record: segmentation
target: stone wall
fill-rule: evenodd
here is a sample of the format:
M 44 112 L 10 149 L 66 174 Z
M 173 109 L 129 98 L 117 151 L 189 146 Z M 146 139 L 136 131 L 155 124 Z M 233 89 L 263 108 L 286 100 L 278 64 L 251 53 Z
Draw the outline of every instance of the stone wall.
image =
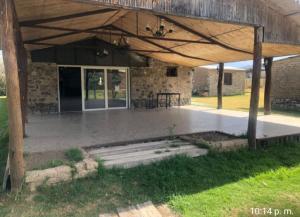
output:
M 150 60 L 149 67 L 130 67 L 131 81 L 131 101 L 133 105 L 136 102 L 144 102 L 143 108 L 146 104 L 145 103 L 151 94 L 153 95 L 153 102 L 156 103 L 156 94 L 160 92 L 177 92 L 181 93 L 181 105 L 190 104 L 191 100 L 192 82 L 192 68 L 174 65 L 158 61 L 159 60 Z M 28 103 L 29 107 L 32 112 L 57 112 L 58 108 L 58 88 L 57 65 L 54 63 L 29 63 L 29 70 L 28 93 Z M 178 73 L 178 77 L 167 77 L 166 75 L 167 67 L 177 67 Z M 177 104 L 177 97 L 172 97 L 172 104 Z
M 209 84 L 209 70 L 200 67 L 196 67 L 193 74 L 193 95 L 198 96 L 208 96 L 210 87 Z
M 29 63 L 28 78 L 28 105 L 31 112 L 58 112 L 58 86 L 57 69 L 57 65 L 54 63 Z
M 272 74 L 272 88 L 271 93 L 272 103 L 272 107 L 275 108 L 294 110 L 300 110 L 300 56 L 295 57 L 291 57 L 283 60 L 276 61 L 273 63 Z
M 154 100 L 154 104 L 156 101 L 156 94 L 162 92 L 177 92 L 181 93 L 181 105 L 189 104 L 191 103 L 192 81 L 192 68 L 174 65 L 156 60 L 152 59 L 149 64 L 149 67 L 134 67 L 130 68 L 131 80 L 131 104 L 135 107 L 141 107 L 143 102 L 147 101 L 152 94 Z M 177 77 L 166 77 L 167 67 L 177 67 L 178 75 Z M 176 97 L 172 98 L 172 103 L 176 105 Z
M 199 67 L 195 69 L 195 70 L 193 78 L 193 91 L 196 95 L 196 93 L 201 96 L 217 96 L 217 95 L 218 74 L 216 69 L 208 69 L 203 67 Z M 229 95 L 239 95 L 244 94 L 245 90 L 245 83 L 246 75 L 245 71 L 241 70 L 235 70 L 225 69 L 223 74 L 227 73 L 231 73 L 232 75 L 232 85 L 225 85 L 223 82 L 223 94 L 224 96 Z M 223 77 L 223 81 L 224 83 L 224 79 Z

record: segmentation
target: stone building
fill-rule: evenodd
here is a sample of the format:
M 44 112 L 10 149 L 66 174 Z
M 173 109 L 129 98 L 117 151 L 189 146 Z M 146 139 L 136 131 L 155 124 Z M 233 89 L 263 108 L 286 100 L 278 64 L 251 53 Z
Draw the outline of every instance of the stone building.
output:
M 200 96 L 217 96 L 217 91 L 218 77 L 217 66 L 206 66 L 204 67 L 198 67 L 194 69 L 193 78 L 193 94 Z M 246 70 L 232 67 L 226 67 L 226 65 L 224 69 L 223 86 L 223 95 L 239 95 L 244 94 L 245 88 Z
M 273 108 L 286 109 L 296 110 L 300 110 L 300 56 L 291 57 L 273 62 L 272 75 L 272 87 L 271 91 L 272 105 Z
M 64 47 L 47 48 L 30 52 L 31 57 L 29 61 L 28 92 L 28 106 L 32 112 L 40 111 L 57 112 L 71 111 L 94 110 L 117 108 L 148 107 L 150 103 L 152 107 L 157 107 L 157 93 L 180 93 L 180 105 L 190 104 L 191 100 L 192 80 L 192 68 L 162 62 L 151 58 L 147 58 L 115 47 L 97 39 L 90 39 L 83 41 L 74 43 Z M 98 50 L 82 48 L 78 44 L 83 44 L 91 46 L 96 44 L 104 50 Z M 172 96 L 170 102 L 178 105 L 178 96 Z M 63 49 L 65 52 L 57 52 Z M 161 100 L 166 99 L 161 96 Z

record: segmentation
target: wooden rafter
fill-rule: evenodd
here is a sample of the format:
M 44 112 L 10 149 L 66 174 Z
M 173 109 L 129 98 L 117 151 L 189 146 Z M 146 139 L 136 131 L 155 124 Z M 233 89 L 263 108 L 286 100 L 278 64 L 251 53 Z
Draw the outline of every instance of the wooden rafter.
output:
M 208 41 L 226 49 L 231 50 L 248 54 L 251 54 L 252 56 L 252 52 L 247 51 L 232 47 L 232 46 L 225 44 L 217 40 L 212 37 L 210 37 L 193 29 L 188 27 L 185 25 L 168 17 L 160 15 L 159 17 L 174 25 L 175 25 L 180 28 L 188 32 L 198 36 Z
M 30 45 L 33 45 L 48 46 L 64 47 L 79 48 L 89 49 L 96 50 L 100 48 L 96 46 L 90 46 L 72 45 L 65 45 L 50 43 L 42 43 L 36 42 L 38 43 L 30 43 Z M 131 52 L 149 53 L 155 53 L 170 54 L 170 52 L 169 51 L 155 50 L 136 49 L 126 49 L 126 51 Z
M 61 21 L 71 19 L 88 16 L 99 14 L 107 13 L 109 12 L 116 11 L 116 9 L 106 8 L 104 9 L 97 10 L 93 11 L 90 11 L 79 13 L 62 16 L 49 18 L 34 20 L 24 21 L 19 23 L 20 26 L 31 26 L 48 23 Z
M 187 55 L 176 51 L 170 48 L 169 48 L 157 43 L 150 40 L 142 37 L 133 33 L 132 33 L 120 28 L 113 25 L 111 25 L 111 27 L 122 32 L 126 33 L 127 35 L 131 35 L 131 36 L 136 38 L 144 42 L 151 44 L 164 50 L 166 50 L 170 52 L 171 53 L 176 54 L 182 57 L 193 59 L 205 61 L 210 62 L 216 62 L 214 61 L 198 57 Z
M 30 28 L 36 28 L 53 30 L 62 31 L 73 33 L 75 34 L 80 33 L 90 33 L 100 35 L 106 35 L 119 36 L 134 37 L 136 36 L 129 35 L 127 34 L 125 35 L 121 33 L 115 32 L 108 32 L 103 31 L 101 32 L 97 31 L 97 30 L 102 29 L 106 29 L 104 25 L 101 29 L 101 27 L 97 27 L 97 29 L 95 30 L 80 30 L 71 28 L 57 27 L 41 25 L 37 25 L 33 26 L 30 26 Z M 156 40 L 168 41 L 177 42 L 191 43 L 198 44 L 213 44 L 213 43 L 205 41 L 193 40 L 182 39 L 170 38 L 156 38 L 158 37 L 140 35 L 139 37 L 147 39 Z M 52 39 L 66 36 L 65 33 L 64 34 L 60 34 L 51 36 L 48 36 Z M 35 42 L 47 40 L 47 39 L 42 38 L 38 38 L 36 39 L 32 39 L 36 41 Z M 69 35 L 68 33 L 67 36 Z
M 85 33 L 89 33 L 95 30 L 101 29 L 104 26 L 97 26 L 99 27 L 95 27 L 82 30 L 78 30 L 70 32 L 54 35 L 48 36 L 43 37 L 29 40 L 24 41 L 24 44 L 30 44 L 43 41 L 57 38 L 68 36 L 76 34 Z

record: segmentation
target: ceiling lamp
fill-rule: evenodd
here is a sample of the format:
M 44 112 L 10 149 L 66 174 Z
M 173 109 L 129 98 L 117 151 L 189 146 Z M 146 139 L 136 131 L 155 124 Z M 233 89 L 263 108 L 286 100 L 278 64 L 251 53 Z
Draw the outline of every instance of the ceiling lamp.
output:
M 163 19 L 159 18 L 158 19 L 158 23 L 156 29 L 153 28 L 149 25 L 151 24 L 147 24 L 146 28 L 145 26 L 146 31 L 151 32 L 154 37 L 159 37 L 161 38 L 166 36 L 166 35 L 174 32 L 174 30 L 171 26 L 168 30 L 166 27 Z
M 114 45 L 121 49 L 129 49 L 130 47 L 129 43 L 129 39 L 127 38 L 123 35 L 121 35 L 121 36 L 118 40 L 114 40 L 113 43 Z

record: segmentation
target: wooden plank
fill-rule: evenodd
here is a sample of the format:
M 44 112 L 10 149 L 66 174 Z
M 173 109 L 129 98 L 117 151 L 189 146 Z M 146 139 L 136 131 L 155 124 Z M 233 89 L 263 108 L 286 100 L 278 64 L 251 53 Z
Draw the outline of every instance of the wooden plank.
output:
M 2 38 L 3 57 L 5 69 L 6 77 L 7 90 L 9 134 L 9 157 L 10 161 L 9 163 L 11 182 L 12 191 L 17 192 L 20 188 L 22 184 L 24 175 L 23 143 L 23 137 L 22 116 L 21 107 L 20 86 L 19 82 L 17 50 L 16 43 L 17 38 L 16 34 L 19 29 L 14 5 L 14 1 L 8 0 L 2 0 L 0 2 L 2 18 L 1 20 L 2 30 Z
M 160 205 L 156 207 L 158 211 L 162 214 L 163 217 L 179 217 L 179 215 L 177 215 L 165 204 L 161 204 L 163 205 Z
M 114 214 L 110 214 L 106 213 L 107 214 L 100 214 L 99 217 L 118 217 L 118 216 Z
M 158 210 L 156 208 L 151 201 L 147 201 L 149 202 L 144 202 L 146 203 L 136 205 L 137 208 L 141 215 L 141 217 L 162 217 L 162 216 Z
M 255 27 L 254 36 L 254 51 L 253 62 L 252 83 L 251 92 L 250 107 L 249 111 L 248 130 L 248 139 L 249 147 L 252 149 L 256 149 L 256 138 L 257 116 L 258 111 L 259 95 L 260 85 L 261 69 L 262 51 L 263 31 L 263 27 Z
M 114 167 L 118 167 L 129 168 L 143 164 L 144 165 L 145 165 L 172 157 L 178 155 L 185 155 L 191 157 L 195 157 L 203 155 L 205 155 L 209 152 L 205 149 L 200 149 L 196 147 L 193 148 L 185 149 L 176 149 L 170 152 L 154 153 L 143 153 L 143 155 L 141 155 L 133 157 L 123 158 L 119 159 L 117 158 L 113 160 L 106 161 L 105 160 L 104 165 L 109 168 Z
M 134 206 L 131 206 L 127 208 L 118 208 L 117 210 L 119 217 L 142 217 L 139 212 Z
M 33 20 L 24 21 L 19 23 L 20 26 L 33 26 L 35 25 L 48 23 L 60 21 L 65 20 L 74 19 L 80 17 L 84 17 L 93 15 L 106 13 L 114 11 L 116 11 L 116 9 L 106 8 L 102 9 L 93 11 L 87 11 L 80 13 L 71 14 L 62 16 L 48 18 Z
M 192 145 L 184 145 L 186 146 L 175 147 L 157 148 L 153 148 L 149 150 L 130 150 L 128 153 L 127 151 L 119 153 L 120 152 L 111 153 L 107 155 L 98 154 L 97 156 L 98 156 L 102 157 L 100 158 L 106 161 L 111 160 L 125 159 L 126 158 L 133 159 L 131 158 L 153 155 L 155 156 L 161 154 L 155 152 L 160 152 L 164 153 L 167 149 L 169 151 L 165 153 L 174 154 L 175 154 L 179 152 L 181 153 L 188 150 L 197 148 L 196 146 Z
M 264 63 L 266 75 L 265 87 L 264 98 L 264 114 L 266 115 L 270 115 L 271 113 L 271 95 L 272 77 L 272 68 L 273 58 L 271 57 L 269 57 L 264 59 Z
M 86 33 L 92 31 L 97 30 L 102 28 L 102 26 L 98 26 L 96 27 L 95 27 L 87 29 L 76 31 L 70 32 L 54 35 L 44 37 L 40 38 L 33 39 L 24 41 L 24 44 L 29 44 L 47 40 L 59 38 L 72 35 L 82 33 Z
M 223 85 L 223 81 L 224 67 L 224 63 L 220 63 L 219 65 L 218 74 L 218 81 L 217 90 L 218 100 L 218 104 L 217 109 L 222 109 L 222 99 L 223 93 L 222 89 Z
M 221 47 L 226 49 L 235 51 L 248 54 L 252 54 L 252 52 L 251 52 L 236 48 L 233 47 L 223 43 L 217 40 L 212 37 L 206 36 L 206 35 L 184 25 L 166 16 L 159 16 L 162 18 L 171 23 L 172 23 L 177 26 L 183 29 L 188 32 L 192 33 L 208 41 Z
M 169 147 L 172 143 L 173 145 L 173 141 L 169 140 L 162 140 L 164 141 L 149 142 L 143 143 L 139 143 L 121 146 L 109 147 L 100 148 L 95 150 L 89 151 L 90 154 L 103 154 L 117 153 L 128 152 L 142 150 L 148 150 L 156 148 Z M 180 144 L 183 145 L 188 145 L 189 143 L 182 141 L 180 141 Z

